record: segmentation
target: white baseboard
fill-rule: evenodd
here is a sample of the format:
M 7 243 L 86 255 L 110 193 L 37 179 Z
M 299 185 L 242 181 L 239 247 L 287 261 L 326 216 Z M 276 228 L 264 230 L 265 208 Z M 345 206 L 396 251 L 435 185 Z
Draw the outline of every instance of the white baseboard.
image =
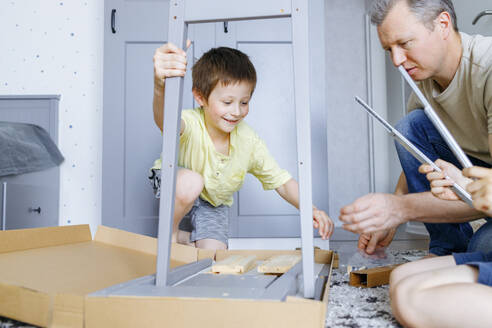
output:
M 291 250 L 297 248 L 301 246 L 301 238 L 229 238 L 229 249 L 261 249 L 284 250 Z M 320 238 L 314 238 L 314 245 L 322 249 L 329 250 L 329 240 L 323 240 Z

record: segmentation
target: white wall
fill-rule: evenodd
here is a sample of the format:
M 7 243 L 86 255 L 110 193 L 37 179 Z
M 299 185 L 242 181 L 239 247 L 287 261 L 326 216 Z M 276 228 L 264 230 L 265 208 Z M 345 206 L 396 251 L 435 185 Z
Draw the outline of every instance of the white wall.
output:
M 59 147 L 66 160 L 61 167 L 60 210 L 60 225 L 90 223 L 92 232 L 101 221 L 101 179 L 103 55 L 103 17 L 104 1 L 64 0 L 10 0 L 0 2 L 0 95 L 61 94 L 59 113 Z

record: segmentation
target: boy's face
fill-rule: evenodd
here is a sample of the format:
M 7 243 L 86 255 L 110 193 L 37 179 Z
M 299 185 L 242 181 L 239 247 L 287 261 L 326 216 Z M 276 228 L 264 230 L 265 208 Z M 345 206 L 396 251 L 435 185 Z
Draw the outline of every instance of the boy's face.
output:
M 249 103 L 252 91 L 252 87 L 250 83 L 246 82 L 242 82 L 232 83 L 225 86 L 219 81 L 210 94 L 206 102 L 198 93 L 194 92 L 195 98 L 200 105 L 204 107 L 205 122 L 208 130 L 214 134 L 229 134 L 243 119 L 249 113 Z

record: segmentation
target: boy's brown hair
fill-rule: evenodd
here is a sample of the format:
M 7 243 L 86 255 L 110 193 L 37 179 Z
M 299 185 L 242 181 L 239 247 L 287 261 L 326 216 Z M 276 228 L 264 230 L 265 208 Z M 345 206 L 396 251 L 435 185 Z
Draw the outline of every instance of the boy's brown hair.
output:
M 219 82 L 226 86 L 232 83 L 247 82 L 251 84 L 253 93 L 257 80 L 256 71 L 248 56 L 242 52 L 236 49 L 225 47 L 213 48 L 206 52 L 193 66 L 192 71 L 193 90 L 197 91 L 206 101 L 212 91 Z

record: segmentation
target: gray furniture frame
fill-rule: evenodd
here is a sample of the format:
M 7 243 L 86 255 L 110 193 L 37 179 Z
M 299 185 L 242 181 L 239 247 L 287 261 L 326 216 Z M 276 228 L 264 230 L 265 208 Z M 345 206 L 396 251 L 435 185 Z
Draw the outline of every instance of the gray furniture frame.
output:
M 308 0 L 275 0 L 269 1 L 253 0 L 231 4 L 228 0 L 210 0 L 205 3 L 201 0 L 171 0 L 169 4 L 169 18 L 168 41 L 185 49 L 185 38 L 189 24 L 238 20 L 270 19 L 288 17 L 292 18 L 292 43 L 294 63 L 296 123 L 301 227 L 302 249 L 302 262 L 293 267 L 290 271 L 277 278 L 265 276 L 261 278 L 252 274 L 239 276 L 199 274 L 210 266 L 211 262 L 205 260 L 170 270 L 170 259 L 178 149 L 184 79 L 180 77 L 167 79 L 165 91 L 166 107 L 163 128 L 164 132 L 162 152 L 163 154 L 161 176 L 166 183 L 161 185 L 161 196 L 159 206 L 159 219 L 156 275 L 145 277 L 105 289 L 91 295 L 94 296 L 127 295 L 140 296 L 167 296 L 271 299 L 284 300 L 287 295 L 295 295 L 297 291 L 297 277 L 302 273 L 303 279 L 302 283 L 304 297 L 311 298 L 315 297 L 313 232 L 312 217 L 311 136 L 310 121 L 309 74 Z
M 295 103 L 296 113 L 300 209 L 303 264 L 304 297 L 309 298 L 314 297 L 314 260 L 312 214 L 311 142 L 310 118 L 309 79 L 308 7 L 308 0 L 281 0 L 273 1 L 251 0 L 246 3 L 240 2 L 233 5 L 227 0 L 220 0 L 208 1 L 206 7 L 201 0 L 172 0 L 170 4 L 168 41 L 185 48 L 185 40 L 188 24 L 197 23 L 288 17 L 292 18 L 292 43 L 294 63 L 295 89 Z M 161 186 L 161 194 L 169 197 L 160 197 L 157 268 L 156 284 L 162 286 L 168 285 L 168 278 L 173 217 L 179 135 L 183 88 L 183 78 L 179 77 L 166 80 L 165 98 L 166 102 L 166 112 L 163 127 L 165 134 L 163 141 L 162 180 L 170 182 Z

